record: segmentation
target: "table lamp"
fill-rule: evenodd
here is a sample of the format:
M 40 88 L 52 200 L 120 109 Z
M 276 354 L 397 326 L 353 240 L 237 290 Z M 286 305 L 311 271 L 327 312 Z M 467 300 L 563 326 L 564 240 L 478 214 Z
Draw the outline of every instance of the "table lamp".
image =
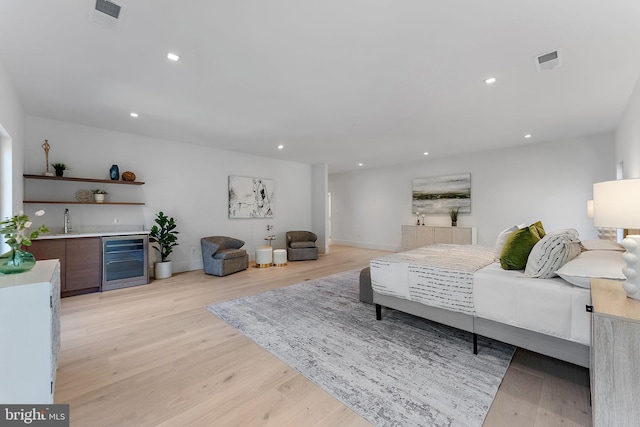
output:
M 640 179 L 624 179 L 597 183 L 593 185 L 594 205 L 594 226 L 599 227 L 611 227 L 633 229 L 640 228 Z M 627 251 L 622 255 L 628 266 L 622 271 L 626 279 L 623 283 L 623 287 L 629 297 L 640 301 L 640 235 L 629 235 L 623 240 L 622 244 Z

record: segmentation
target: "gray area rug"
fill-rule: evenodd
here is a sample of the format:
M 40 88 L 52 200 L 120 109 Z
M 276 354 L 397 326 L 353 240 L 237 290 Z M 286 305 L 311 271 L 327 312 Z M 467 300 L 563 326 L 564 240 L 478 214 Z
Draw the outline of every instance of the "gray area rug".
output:
M 358 269 L 210 306 L 208 310 L 235 328 L 332 395 L 376 426 L 481 426 L 515 350 L 512 346 L 479 336 L 479 355 L 472 355 L 472 334 L 392 310 L 383 310 L 383 321 L 375 321 L 375 306 L 359 302 Z

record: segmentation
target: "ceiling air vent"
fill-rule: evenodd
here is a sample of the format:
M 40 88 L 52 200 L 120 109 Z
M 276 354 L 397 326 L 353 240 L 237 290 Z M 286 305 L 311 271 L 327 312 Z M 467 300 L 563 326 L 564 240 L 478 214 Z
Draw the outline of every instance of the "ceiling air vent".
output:
M 104 27 L 114 30 L 118 28 L 120 17 L 121 19 L 122 6 L 107 0 L 96 0 L 95 8 L 92 14 L 92 21 Z
M 106 0 L 97 0 L 95 9 L 116 19 L 118 19 L 120 13 L 121 7 L 116 4 Z
M 537 69 L 539 71 L 551 70 L 560 66 L 560 48 L 534 57 L 534 61 Z

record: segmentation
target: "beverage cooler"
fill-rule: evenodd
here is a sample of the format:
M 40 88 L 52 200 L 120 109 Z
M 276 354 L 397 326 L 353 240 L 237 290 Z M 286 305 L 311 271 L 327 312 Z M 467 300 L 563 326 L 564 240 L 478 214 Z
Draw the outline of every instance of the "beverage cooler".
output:
M 133 286 L 148 284 L 148 235 L 134 235 L 132 236 L 116 236 L 102 237 L 103 270 L 102 285 L 102 291 L 118 289 Z

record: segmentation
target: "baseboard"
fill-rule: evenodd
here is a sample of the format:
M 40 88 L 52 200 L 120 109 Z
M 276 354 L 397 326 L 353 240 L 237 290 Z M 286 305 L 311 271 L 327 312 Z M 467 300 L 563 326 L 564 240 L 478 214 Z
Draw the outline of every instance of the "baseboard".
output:
M 179 263 L 173 262 L 173 272 L 183 272 L 190 271 L 199 270 L 203 269 L 203 264 L 202 260 L 190 260 L 192 261 L 181 262 Z
M 331 244 L 356 247 L 360 248 L 389 251 L 394 252 L 398 252 L 402 250 L 402 246 L 377 243 L 373 243 L 354 241 L 343 240 L 335 239 L 331 239 Z

